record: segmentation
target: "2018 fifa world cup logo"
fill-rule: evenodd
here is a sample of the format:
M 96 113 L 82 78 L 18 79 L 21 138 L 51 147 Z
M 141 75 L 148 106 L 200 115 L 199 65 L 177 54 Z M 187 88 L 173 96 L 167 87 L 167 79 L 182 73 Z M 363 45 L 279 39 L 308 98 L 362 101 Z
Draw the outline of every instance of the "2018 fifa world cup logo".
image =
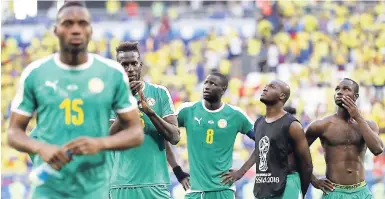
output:
M 267 160 L 267 155 L 269 151 L 270 143 L 269 138 L 266 136 L 264 136 L 259 142 L 259 158 L 260 156 L 259 169 L 261 171 L 266 171 L 268 169 Z

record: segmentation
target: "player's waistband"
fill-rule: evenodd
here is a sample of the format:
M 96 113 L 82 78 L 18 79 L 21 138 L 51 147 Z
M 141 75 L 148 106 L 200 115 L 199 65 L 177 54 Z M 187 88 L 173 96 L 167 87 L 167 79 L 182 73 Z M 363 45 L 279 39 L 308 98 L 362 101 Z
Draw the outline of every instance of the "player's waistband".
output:
M 126 184 L 124 185 L 112 185 L 111 184 L 110 189 L 133 189 L 138 188 L 149 187 L 166 186 L 167 188 L 168 184 L 144 184 L 138 185 Z
M 333 188 L 335 188 L 347 190 L 353 190 L 361 188 L 367 185 L 366 182 L 367 181 L 363 181 L 361 182 L 356 184 L 350 185 L 342 185 L 334 183 L 331 184 L 335 187 Z

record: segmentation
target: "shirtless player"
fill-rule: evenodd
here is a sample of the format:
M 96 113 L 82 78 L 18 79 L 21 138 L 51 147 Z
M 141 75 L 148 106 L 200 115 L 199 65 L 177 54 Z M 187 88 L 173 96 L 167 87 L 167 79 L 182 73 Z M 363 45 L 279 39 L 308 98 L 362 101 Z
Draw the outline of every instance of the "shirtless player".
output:
M 365 182 L 364 156 L 367 148 L 376 156 L 383 152 L 384 146 L 379 137 L 379 127 L 372 121 L 365 120 L 360 113 L 355 103 L 359 95 L 359 85 L 353 80 L 345 78 L 336 86 L 335 91 L 334 99 L 337 106 L 337 113 L 315 121 L 310 124 L 306 132 L 306 136 L 310 146 L 319 137 L 325 152 L 325 159 L 327 167 L 326 174 L 326 179 L 317 179 L 313 174 L 311 183 L 315 188 L 320 189 L 324 192 L 323 199 L 348 199 L 352 198 L 367 199 L 373 197 Z

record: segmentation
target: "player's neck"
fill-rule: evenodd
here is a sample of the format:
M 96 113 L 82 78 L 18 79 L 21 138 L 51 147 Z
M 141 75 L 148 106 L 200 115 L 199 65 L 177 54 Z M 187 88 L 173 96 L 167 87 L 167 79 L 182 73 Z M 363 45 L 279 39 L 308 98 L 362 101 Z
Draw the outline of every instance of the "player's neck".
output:
M 341 118 L 345 120 L 346 121 L 352 120 L 351 119 L 350 115 L 347 110 L 343 108 L 338 106 L 336 115 Z
M 282 106 L 279 104 L 274 104 L 276 105 L 272 105 L 266 106 L 266 118 L 272 119 L 275 118 L 279 117 L 278 118 L 285 114 L 285 111 L 283 110 L 283 106 Z
M 218 109 L 222 106 L 222 102 L 221 101 L 215 102 L 209 102 L 205 100 L 204 101 L 204 106 L 209 110 L 216 110 Z
M 77 53 L 73 53 L 69 52 L 60 51 L 59 56 L 61 62 L 65 64 L 70 66 L 75 67 L 82 64 L 86 63 L 88 60 L 88 53 L 85 51 Z

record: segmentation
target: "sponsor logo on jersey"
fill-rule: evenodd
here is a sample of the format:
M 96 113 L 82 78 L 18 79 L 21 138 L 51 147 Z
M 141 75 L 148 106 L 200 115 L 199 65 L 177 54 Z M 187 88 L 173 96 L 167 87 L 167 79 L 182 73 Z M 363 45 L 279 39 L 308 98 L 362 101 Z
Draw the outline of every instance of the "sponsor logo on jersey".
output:
M 214 124 L 214 121 L 213 120 L 209 120 L 208 123 L 210 124 Z
M 218 127 L 221 128 L 226 128 L 227 126 L 227 121 L 224 119 L 220 119 L 218 122 Z
M 151 98 L 147 98 L 147 102 L 149 106 L 154 106 L 156 101 L 154 100 L 156 99 Z
M 50 87 L 56 92 L 58 80 L 54 81 L 47 81 L 45 82 L 45 86 Z
M 88 87 L 91 93 L 96 93 L 94 94 L 101 93 L 104 89 L 104 85 L 103 81 L 99 78 L 95 77 L 95 78 L 90 79 L 88 83 Z
M 73 91 L 78 90 L 78 86 L 74 84 L 71 84 L 67 86 L 66 89 L 70 91 Z
M 202 119 L 203 118 L 198 119 L 197 117 L 194 117 L 194 120 L 196 120 L 200 126 L 200 123 Z

